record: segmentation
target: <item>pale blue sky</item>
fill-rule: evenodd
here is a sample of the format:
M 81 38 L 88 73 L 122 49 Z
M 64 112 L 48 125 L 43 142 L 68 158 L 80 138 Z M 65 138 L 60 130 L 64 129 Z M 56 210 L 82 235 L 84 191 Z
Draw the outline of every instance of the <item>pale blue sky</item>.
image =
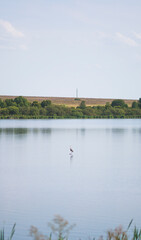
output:
M 138 99 L 141 95 L 141 0 L 131 0 L 55 0 L 0 0 L 0 80 L 1 86 L 0 95 L 15 95 L 58 96 L 75 97 L 76 91 L 78 87 L 80 97 L 120 98 L 129 98 Z

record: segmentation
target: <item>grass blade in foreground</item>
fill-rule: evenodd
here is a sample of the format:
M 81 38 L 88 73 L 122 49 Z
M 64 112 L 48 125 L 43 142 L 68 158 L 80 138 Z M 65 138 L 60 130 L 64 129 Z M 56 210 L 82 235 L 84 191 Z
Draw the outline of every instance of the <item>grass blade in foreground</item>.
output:
M 8 240 L 11 240 L 15 232 L 15 230 L 16 222 L 13 226 L 13 229 L 12 227 L 10 238 L 6 239 Z M 0 240 L 5 240 L 4 227 L 1 231 L 0 229 Z

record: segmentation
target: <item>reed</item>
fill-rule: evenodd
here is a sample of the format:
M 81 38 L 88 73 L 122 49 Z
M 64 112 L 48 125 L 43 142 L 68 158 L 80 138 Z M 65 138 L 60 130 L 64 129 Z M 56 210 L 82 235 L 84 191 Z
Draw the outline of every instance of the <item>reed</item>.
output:
M 7 238 L 7 240 L 11 240 L 12 239 L 15 232 L 15 230 L 16 222 L 13 226 L 13 227 L 11 231 L 10 237 Z M 1 231 L 0 229 L 0 240 L 6 240 L 5 235 L 4 227 Z
M 56 238 L 52 237 L 52 235 L 51 233 L 49 237 L 46 235 L 44 235 L 39 232 L 37 228 L 32 226 L 30 230 L 30 234 L 34 239 L 35 240 L 50 240 L 54 239 L 59 240 L 68 240 L 68 234 L 72 229 L 75 226 L 73 225 L 68 225 L 68 222 L 61 217 L 57 215 L 53 220 L 53 223 L 48 224 L 51 228 L 53 235 L 55 232 Z M 100 236 L 98 239 L 94 238 L 92 239 L 95 240 L 141 240 L 141 229 L 139 229 L 135 226 L 132 233 L 131 233 L 129 237 L 128 232 L 128 231 L 133 221 L 133 219 L 132 219 L 129 224 L 126 230 L 125 231 L 121 225 L 112 230 L 107 231 L 107 233 L 106 237 Z
M 54 218 L 52 223 L 49 223 L 50 228 L 51 226 L 52 233 L 48 236 L 41 233 L 35 226 L 31 226 L 30 231 L 30 236 L 32 236 L 34 240 L 52 240 L 56 239 L 57 240 L 68 240 L 69 234 L 75 225 L 70 225 L 67 220 L 63 219 L 61 216 L 57 215 Z M 139 229 L 135 226 L 129 237 L 128 232 L 128 231 L 133 221 L 134 220 L 131 220 L 126 230 L 123 229 L 121 225 L 116 228 L 113 230 L 111 230 L 107 231 L 107 236 L 105 237 L 101 236 L 98 238 L 93 238 L 93 240 L 141 240 L 141 229 Z M 15 230 L 16 223 L 15 223 L 12 228 L 10 236 L 7 239 L 5 236 L 5 232 L 4 228 L 0 230 L 0 240 L 12 240 Z M 51 235 L 55 234 L 56 236 L 55 238 Z

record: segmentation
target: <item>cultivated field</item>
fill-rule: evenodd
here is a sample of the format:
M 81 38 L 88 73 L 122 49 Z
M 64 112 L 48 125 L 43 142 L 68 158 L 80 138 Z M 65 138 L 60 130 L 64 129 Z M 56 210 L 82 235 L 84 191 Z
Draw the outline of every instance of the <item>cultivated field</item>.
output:
M 22 96 L 25 97 L 28 101 L 32 102 L 35 101 L 42 102 L 44 100 L 51 100 L 52 103 L 58 105 L 63 105 L 76 107 L 80 105 L 81 101 L 85 101 L 86 105 L 89 106 L 105 105 L 107 102 L 110 103 L 115 99 L 95 98 L 79 98 L 79 99 L 68 97 L 44 97 L 26 96 Z M 11 96 L 1 95 L 0 98 L 2 100 L 9 99 L 13 99 L 17 97 L 18 96 Z M 131 106 L 133 101 L 137 101 L 137 99 L 124 99 L 125 103 L 129 104 L 127 105 L 130 106 Z

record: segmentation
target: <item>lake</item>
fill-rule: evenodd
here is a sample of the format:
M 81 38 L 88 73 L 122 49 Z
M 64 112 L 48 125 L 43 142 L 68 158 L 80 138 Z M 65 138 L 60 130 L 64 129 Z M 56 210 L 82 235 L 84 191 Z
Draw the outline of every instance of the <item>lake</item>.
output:
M 57 213 L 69 221 L 70 224 L 77 224 L 70 233 L 69 239 L 87 239 L 100 236 L 105 235 L 106 231 L 120 224 L 126 229 L 131 219 L 134 219 L 133 225 L 141 226 L 141 120 L 112 119 L 82 120 L 0 120 L 0 224 L 1 228 L 5 225 L 5 231 L 9 234 L 14 223 L 16 222 L 16 231 L 13 240 L 28 240 L 32 239 L 29 235 L 29 229 L 31 225 L 36 226 L 42 233 L 50 235 L 50 230 L 47 223 L 51 221 Z M 69 149 L 71 145 L 74 151 L 73 156 L 69 155 Z

